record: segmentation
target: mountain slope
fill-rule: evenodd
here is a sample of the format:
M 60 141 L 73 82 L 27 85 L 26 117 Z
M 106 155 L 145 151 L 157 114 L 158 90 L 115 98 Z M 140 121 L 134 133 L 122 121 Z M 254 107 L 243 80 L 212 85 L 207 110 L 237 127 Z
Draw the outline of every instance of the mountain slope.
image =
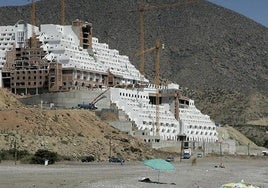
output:
M 145 34 L 146 48 L 154 47 L 156 38 L 159 37 L 165 45 L 165 49 L 161 52 L 161 73 L 162 81 L 170 81 L 178 83 L 183 87 L 190 88 L 184 90 L 185 95 L 195 99 L 197 107 L 217 121 L 232 124 L 245 123 L 249 121 L 261 119 L 268 117 L 267 97 L 268 89 L 268 29 L 261 25 L 241 15 L 203 0 L 201 0 L 193 4 L 145 12 Z M 139 1 L 113 0 L 94 1 L 76 0 L 66 0 L 66 20 L 69 25 L 76 17 L 93 23 L 93 34 L 102 42 L 108 43 L 110 47 L 118 49 L 121 54 L 132 56 L 139 51 L 139 12 L 130 12 L 129 10 L 139 8 Z M 60 24 L 60 1 L 48 0 L 42 0 L 37 3 L 37 24 L 54 23 Z M 1 8 L 0 14 L 3 19 L 0 20 L 0 25 L 13 24 L 20 19 L 30 22 L 30 5 L 20 7 L 9 7 Z M 154 58 L 154 53 L 146 54 L 146 74 L 152 81 L 154 76 L 153 64 Z M 169 4 L 179 1 L 177 0 L 163 0 L 153 1 L 145 1 L 145 6 Z M 138 67 L 139 59 L 134 59 L 133 64 Z M 219 99 L 213 103 L 209 103 L 215 96 Z M 233 114 L 237 116 L 239 120 L 233 120 Z M 222 114 L 216 110 L 220 105 Z M 235 91 L 235 101 L 232 95 Z M 254 104 L 250 101 L 257 99 Z M 231 103 L 225 104 L 226 99 Z M 256 106 L 256 102 L 262 104 Z M 255 96 L 263 96 L 259 98 Z

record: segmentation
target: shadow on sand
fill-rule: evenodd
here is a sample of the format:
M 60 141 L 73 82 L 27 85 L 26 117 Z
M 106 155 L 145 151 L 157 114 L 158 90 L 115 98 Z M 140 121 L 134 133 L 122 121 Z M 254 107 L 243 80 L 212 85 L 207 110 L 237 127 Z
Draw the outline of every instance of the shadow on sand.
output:
M 160 184 L 164 184 L 177 185 L 174 183 L 167 183 L 156 181 L 152 181 L 148 178 L 144 178 L 140 180 L 138 180 L 139 182 L 150 183 Z

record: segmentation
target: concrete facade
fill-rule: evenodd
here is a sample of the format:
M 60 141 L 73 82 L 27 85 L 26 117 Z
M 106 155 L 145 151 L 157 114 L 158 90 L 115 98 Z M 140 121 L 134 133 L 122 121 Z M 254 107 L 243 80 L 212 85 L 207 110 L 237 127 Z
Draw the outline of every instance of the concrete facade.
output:
M 171 110 L 172 103 L 171 100 L 166 103 L 164 103 L 168 100 L 163 100 L 158 106 L 158 111 L 157 106 L 154 101 L 155 101 L 155 97 L 156 89 L 151 86 L 147 88 L 111 88 L 111 102 L 113 103 L 128 116 L 129 120 L 134 122 L 138 130 L 145 132 L 149 131 L 149 136 L 159 136 L 160 140 L 173 141 L 178 141 L 178 135 L 186 135 L 187 141 L 197 141 L 214 142 L 218 140 L 218 135 L 215 124 L 210 120 L 209 116 L 202 114 L 195 106 L 193 100 L 188 99 L 188 105 L 187 102 L 175 106 L 180 111 L 178 119 L 175 118 L 174 111 Z M 176 96 L 167 92 L 166 96 Z M 163 94 L 162 91 L 166 88 L 161 88 L 160 93 Z M 185 100 L 179 99 L 182 101 L 187 101 Z M 157 117 L 158 119 L 158 126 L 157 123 Z M 161 95 L 162 97 L 165 95 Z M 174 97 L 172 100 L 174 101 Z
M 131 135 L 133 135 L 132 127 L 132 123 L 127 121 L 121 122 L 123 121 L 110 121 L 106 123 L 110 124 L 109 125 L 114 127 L 120 130 L 121 131 Z
M 44 108 L 45 106 L 49 107 L 52 105 L 56 108 L 77 108 L 79 103 L 80 104 L 87 104 L 94 100 L 103 90 L 89 90 L 85 91 L 73 90 L 72 91 L 66 92 L 50 93 L 31 96 L 30 97 L 20 98 L 21 102 L 27 105 L 37 106 L 41 107 L 41 103 Z M 97 106 L 99 110 L 103 108 L 109 108 L 110 106 L 110 98 L 109 91 L 103 95 L 106 97 L 96 103 L 96 107 Z

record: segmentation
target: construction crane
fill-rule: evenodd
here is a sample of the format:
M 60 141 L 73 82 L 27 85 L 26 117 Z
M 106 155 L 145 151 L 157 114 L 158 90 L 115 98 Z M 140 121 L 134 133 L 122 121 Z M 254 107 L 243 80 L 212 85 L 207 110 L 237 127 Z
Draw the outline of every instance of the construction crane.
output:
M 140 27 L 140 52 L 142 53 L 140 57 L 140 71 L 142 75 L 145 75 L 145 69 L 144 65 L 145 59 L 144 54 L 141 52 L 144 52 L 145 46 L 145 41 L 144 32 L 145 34 L 144 27 L 145 29 L 144 22 L 144 12 L 147 11 L 151 11 L 156 10 L 170 8 L 185 5 L 191 4 L 196 2 L 200 0 L 192 0 L 181 2 L 179 2 L 171 4 L 167 4 L 156 6 L 145 7 L 143 1 L 144 0 L 140 0 L 140 5 L 138 11 L 137 9 L 133 9 L 129 11 L 132 12 L 137 12 L 137 10 L 140 14 L 139 13 Z
M 65 0 L 61 0 L 61 25 L 65 25 Z
M 161 42 L 160 39 L 157 39 L 156 42 L 155 50 L 156 50 L 155 67 L 155 79 L 156 95 L 156 136 L 159 136 L 159 128 L 160 130 L 159 121 L 159 105 L 160 101 L 159 94 L 160 78 L 160 49 L 162 45 L 161 46 Z
M 134 58 L 133 59 L 137 57 L 146 54 L 144 53 L 149 53 L 155 50 L 156 51 L 155 62 L 155 79 L 154 81 L 156 89 L 155 101 L 156 109 L 156 118 L 155 125 L 156 127 L 154 131 L 156 132 L 156 136 L 159 136 L 159 110 L 160 98 L 159 94 L 160 78 L 160 50 L 164 48 L 164 45 L 162 44 L 160 39 L 158 38 L 154 47 L 148 49 L 141 52 L 136 53 L 132 58 Z
M 32 2 L 31 5 L 31 19 L 32 31 L 31 35 L 32 34 L 31 40 L 30 42 L 31 48 L 36 48 L 36 40 L 35 31 L 36 19 L 35 14 L 36 16 L 36 9 L 35 0 L 30 1 Z
M 138 10 L 130 10 L 130 12 L 134 12 L 139 11 L 140 27 L 140 52 L 137 54 L 141 54 L 140 65 L 140 71 L 142 75 L 145 75 L 145 70 L 144 65 L 145 59 L 144 55 L 145 49 L 144 51 L 145 46 L 144 31 L 144 12 L 146 11 L 150 11 L 175 7 L 185 5 L 191 4 L 200 1 L 198 0 L 190 0 L 182 2 L 179 2 L 171 4 L 167 4 L 156 6 L 144 7 L 143 0 L 140 0 L 140 5 Z M 161 43 L 159 39 L 158 39 L 156 43 L 156 47 L 154 49 L 156 49 L 155 70 L 155 76 L 156 96 L 156 134 L 159 135 L 159 101 L 160 103 L 159 94 L 159 90 L 160 80 L 159 82 L 160 76 L 160 49 Z M 177 95 L 175 100 L 175 106 L 179 105 L 178 104 L 178 96 L 180 95 Z M 178 112 L 176 109 L 175 114 L 176 119 L 178 119 Z M 150 50 L 145 50 L 147 51 L 151 51 L 152 49 L 148 49 Z
M 143 0 L 140 0 L 140 45 L 141 45 L 140 48 L 140 52 L 143 52 L 145 47 L 144 32 L 145 32 L 144 29 L 144 11 L 141 11 L 144 7 L 143 6 Z M 144 66 L 145 58 L 144 54 L 141 55 L 140 64 L 140 71 L 143 76 L 145 76 L 145 68 Z

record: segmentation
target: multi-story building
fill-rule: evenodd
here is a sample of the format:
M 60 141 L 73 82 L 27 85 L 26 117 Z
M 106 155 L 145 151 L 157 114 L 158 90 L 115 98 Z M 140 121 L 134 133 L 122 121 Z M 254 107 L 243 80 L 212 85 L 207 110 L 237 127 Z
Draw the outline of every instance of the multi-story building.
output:
M 0 26 L 0 69 L 2 69 L 4 64 L 6 63 L 6 52 L 9 51 L 10 51 L 15 48 L 22 48 L 26 47 L 26 44 L 28 38 L 29 40 L 31 36 L 32 37 L 33 30 L 36 33 L 38 33 L 39 28 L 26 23 L 23 21 L 19 21 L 13 26 Z
M 143 130 L 146 134 L 148 131 L 150 136 L 159 136 L 161 140 L 166 140 L 177 141 L 179 135 L 185 135 L 187 141 L 192 141 L 199 142 L 203 141 L 208 142 L 214 142 L 218 140 L 218 135 L 215 124 L 211 121 L 209 116 L 201 113 L 194 105 L 194 101 L 185 97 L 179 97 L 177 105 L 176 102 L 177 94 L 171 94 L 169 90 L 174 90 L 173 84 L 166 87 L 161 87 L 158 89 L 160 92 L 159 96 L 161 103 L 159 104 L 158 109 L 155 103 L 156 92 L 156 88 L 152 85 L 149 87 L 137 89 L 125 89 L 111 88 L 111 100 L 119 109 L 124 111 L 128 117 L 130 121 L 133 121 L 139 130 Z M 178 111 L 178 117 L 173 113 Z M 180 90 L 178 86 L 176 91 Z
M 21 93 L 28 94 L 28 91 L 35 89 L 37 94 L 47 90 L 51 92 L 62 91 L 67 91 L 74 88 L 98 88 L 120 84 L 135 84 L 141 82 L 148 82 L 130 62 L 128 57 L 119 54 L 118 50 L 110 49 L 108 45 L 104 43 L 99 43 L 97 38 L 92 37 L 92 28 L 91 24 L 77 20 L 71 25 L 64 26 L 49 24 L 41 25 L 40 30 L 35 32 L 36 40 L 36 45 L 33 49 L 29 40 L 29 28 L 22 24 L 17 24 L 20 29 L 12 34 L 10 28 L 17 28 L 9 26 L 2 27 L 2 30 L 7 30 L 11 37 L 14 36 L 12 40 L 14 45 L 4 49 L 5 53 L 3 64 L 5 67 L 3 70 L 4 87 L 10 87 L 14 93 Z M 26 77 L 18 74 L 24 74 L 24 72 L 20 73 L 16 71 L 23 60 L 24 65 L 28 64 L 31 65 L 35 64 L 35 68 L 32 67 L 31 70 L 36 69 L 35 71 L 41 74 L 34 77 L 30 77 L 26 75 L 30 79 L 26 81 Z M 24 43 L 19 43 L 23 39 L 18 39 L 19 33 L 24 31 Z M 42 62 L 52 66 L 39 67 Z M 33 84 L 24 83 L 25 80 L 27 83 L 33 82 Z M 52 76 L 52 69 L 55 70 Z M 45 69 L 53 68 L 49 71 Z M 24 67 L 19 69 L 28 69 Z M 41 61 L 37 64 L 34 62 Z M 46 78 L 41 80 L 41 77 Z M 41 84 L 44 89 L 41 89 Z M 32 91 L 30 94 L 34 94 Z
M 92 24 L 76 20 L 70 25 L 63 25 L 46 24 L 40 26 L 40 31 L 31 25 L 19 22 L 14 26 L 2 26 L 0 30 L 0 35 L 4 41 L 0 46 L 7 46 L 2 48 L 2 74 L 3 86 L 10 88 L 12 92 L 16 94 L 31 95 L 54 92 L 84 89 L 105 88 L 120 85 L 122 88 L 110 88 L 110 96 L 111 104 L 115 104 L 117 108 L 125 113 L 130 121 L 135 125 L 136 129 L 147 132 L 151 136 L 158 137 L 162 140 L 170 140 L 177 141 L 179 135 L 185 135 L 189 141 L 198 141 L 215 142 L 217 139 L 217 134 L 215 126 L 207 115 L 203 115 L 195 106 L 193 100 L 180 96 L 180 90 L 178 85 L 173 84 L 163 87 L 155 88 L 130 62 L 128 57 L 124 55 L 120 55 L 118 50 L 109 48 L 108 44 L 100 43 L 98 39 L 92 36 Z M 141 84 L 142 82 L 143 87 L 137 88 L 133 86 Z

